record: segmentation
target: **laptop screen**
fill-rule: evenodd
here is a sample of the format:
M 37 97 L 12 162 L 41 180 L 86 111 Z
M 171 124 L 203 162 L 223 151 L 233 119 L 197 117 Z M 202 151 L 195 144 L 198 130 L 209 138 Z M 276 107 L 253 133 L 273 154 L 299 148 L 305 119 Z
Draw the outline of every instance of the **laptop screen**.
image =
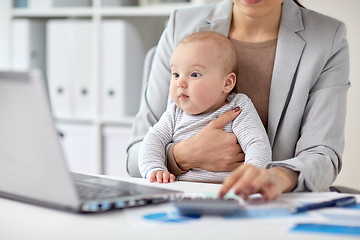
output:
M 0 72 L 0 196 L 47 206 L 76 211 L 83 211 L 90 212 L 105 211 L 115 208 L 134 207 L 166 200 L 173 195 L 177 195 L 181 192 L 151 187 L 143 185 L 73 173 L 68 172 L 65 159 L 55 127 L 45 82 L 40 71 L 35 70 L 28 73 L 12 72 Z M 90 190 L 90 187 L 105 194 L 91 199 L 85 196 L 80 189 Z M 115 187 L 115 195 L 109 199 L 109 187 Z
M 45 82 L 40 71 L 35 70 L 30 72 L 0 72 L 0 177 L 0 192 L 18 197 L 25 201 L 29 199 L 45 202 L 50 205 L 55 204 L 65 205 L 70 208 L 77 208 L 79 204 L 72 182 L 66 167 L 63 154 L 54 124 L 49 102 L 48 94 Z

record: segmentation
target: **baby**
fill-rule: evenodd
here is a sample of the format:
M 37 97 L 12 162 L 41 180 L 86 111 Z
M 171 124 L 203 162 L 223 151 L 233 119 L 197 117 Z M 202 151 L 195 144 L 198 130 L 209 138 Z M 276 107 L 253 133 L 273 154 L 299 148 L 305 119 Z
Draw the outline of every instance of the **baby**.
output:
M 229 39 L 220 33 L 207 31 L 194 33 L 186 37 L 178 44 L 173 53 L 170 62 L 172 78 L 170 85 L 170 95 L 173 102 L 168 107 L 158 122 L 149 130 L 144 139 L 139 152 L 139 167 L 142 177 L 147 178 L 152 182 L 165 183 L 175 181 L 175 176 L 168 172 L 166 165 L 166 146 L 170 143 L 183 141 L 193 136 L 212 120 L 217 118 L 228 110 L 241 111 L 235 120 L 227 124 L 224 130 L 235 134 L 245 154 L 245 164 L 251 164 L 264 169 L 271 160 L 271 149 L 267 134 L 254 106 L 249 98 L 243 94 L 237 94 L 232 92 L 236 82 L 237 66 L 236 50 Z M 213 172 L 198 168 L 193 168 L 182 175 L 178 176 L 177 180 L 204 182 L 221 183 L 231 172 Z

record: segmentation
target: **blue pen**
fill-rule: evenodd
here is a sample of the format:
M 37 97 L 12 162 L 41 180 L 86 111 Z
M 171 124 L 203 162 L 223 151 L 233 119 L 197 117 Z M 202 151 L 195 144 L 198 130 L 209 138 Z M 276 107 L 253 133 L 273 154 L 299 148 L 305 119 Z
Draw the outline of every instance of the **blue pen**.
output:
M 350 206 L 356 204 L 356 198 L 353 196 L 350 196 L 346 197 L 335 199 L 328 201 L 318 203 L 310 204 L 300 207 L 293 209 L 292 212 L 295 213 L 303 212 L 316 209 L 331 207 L 339 207 Z

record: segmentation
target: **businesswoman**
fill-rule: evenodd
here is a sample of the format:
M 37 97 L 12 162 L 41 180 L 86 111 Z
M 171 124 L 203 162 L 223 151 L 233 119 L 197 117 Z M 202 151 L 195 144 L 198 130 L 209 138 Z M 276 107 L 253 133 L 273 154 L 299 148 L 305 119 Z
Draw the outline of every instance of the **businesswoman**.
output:
M 156 123 L 166 108 L 168 101 L 170 78 L 169 60 L 174 48 L 185 36 L 198 31 L 217 31 L 229 37 L 237 48 L 239 63 L 239 73 L 236 89 L 240 92 L 247 94 L 253 101 L 267 131 L 272 148 L 272 162 L 266 170 L 244 164 L 244 155 L 233 134 L 222 132 L 222 127 L 237 116 L 235 112 L 230 111 L 212 122 L 187 141 L 170 144 L 166 150 L 168 158 L 167 167 L 173 173 L 178 176 L 191 168 L 198 167 L 212 171 L 234 171 L 224 182 L 220 193 L 221 197 L 232 187 L 236 194 L 246 197 L 253 193 L 261 193 L 266 200 L 273 200 L 283 192 L 296 191 L 326 191 L 336 178 L 341 168 L 344 145 L 344 130 L 347 93 L 349 86 L 349 56 L 344 24 L 339 21 L 304 8 L 292 0 L 224 0 L 220 3 L 175 11 L 171 14 L 168 24 L 158 44 L 147 88 L 133 126 L 132 140 L 128 150 L 128 171 L 131 176 L 139 176 L 137 164 L 137 153 L 143 137 L 151 126 Z

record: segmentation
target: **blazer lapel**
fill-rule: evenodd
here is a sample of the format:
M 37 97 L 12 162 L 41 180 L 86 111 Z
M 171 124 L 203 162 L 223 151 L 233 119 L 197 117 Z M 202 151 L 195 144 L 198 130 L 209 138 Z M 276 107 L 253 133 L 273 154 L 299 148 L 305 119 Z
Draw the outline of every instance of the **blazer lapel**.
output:
M 278 127 L 284 112 L 285 112 L 292 93 L 293 86 L 296 76 L 296 71 L 305 46 L 305 42 L 296 32 L 303 30 L 303 27 L 301 13 L 297 6 L 291 1 L 285 0 L 283 4 L 282 17 L 278 38 L 276 54 L 273 71 L 270 93 L 269 102 L 268 127 L 268 135 L 271 146 L 273 145 Z
M 268 129 L 268 134 L 271 146 L 273 145 L 275 137 L 282 115 L 286 110 L 287 105 L 291 95 L 291 91 L 296 71 L 298 65 L 305 46 L 305 41 L 296 33 L 304 29 L 303 28 L 301 13 L 296 4 L 291 0 L 284 0 L 283 5 L 281 22 L 279 32 L 276 54 L 274 65 L 269 101 Z M 199 26 L 197 30 L 200 31 L 215 31 L 228 36 L 231 22 L 233 1 L 231 0 L 225 0 L 220 2 L 221 6 L 210 11 L 209 12 L 206 18 L 206 24 Z
M 232 8 L 233 4 L 232 0 L 224 0 L 224 1 L 217 3 L 220 5 L 217 7 L 212 9 L 205 18 L 206 20 L 206 24 L 204 25 L 198 26 L 197 31 L 215 31 L 223 34 L 227 37 L 229 32 L 231 22 L 232 14 Z
M 218 32 L 225 35 L 226 36 L 228 36 L 230 24 L 231 19 L 230 18 L 230 22 L 229 19 L 222 19 L 215 22 L 210 23 L 210 21 L 208 25 L 198 27 L 198 31 L 213 31 Z M 227 28 L 226 25 L 228 25 L 229 26 Z M 226 23 L 228 22 L 230 23 L 228 24 Z

